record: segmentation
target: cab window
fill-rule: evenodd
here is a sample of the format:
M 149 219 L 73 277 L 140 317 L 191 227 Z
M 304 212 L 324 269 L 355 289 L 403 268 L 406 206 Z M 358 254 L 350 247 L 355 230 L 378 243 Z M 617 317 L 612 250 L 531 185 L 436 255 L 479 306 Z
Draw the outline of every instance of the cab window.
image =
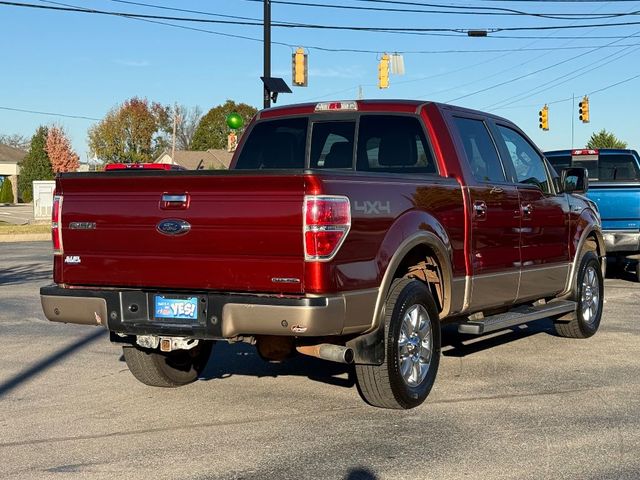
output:
M 497 127 L 505 144 L 515 171 L 518 183 L 529 185 L 537 185 L 544 193 L 551 193 L 551 189 L 549 180 L 543 159 L 527 140 L 514 130 L 510 128 L 499 125 Z
M 456 126 L 464 147 L 465 153 L 473 175 L 475 179 L 481 182 L 506 182 L 505 174 L 493 141 L 483 121 L 469 118 L 455 117 L 454 119 Z

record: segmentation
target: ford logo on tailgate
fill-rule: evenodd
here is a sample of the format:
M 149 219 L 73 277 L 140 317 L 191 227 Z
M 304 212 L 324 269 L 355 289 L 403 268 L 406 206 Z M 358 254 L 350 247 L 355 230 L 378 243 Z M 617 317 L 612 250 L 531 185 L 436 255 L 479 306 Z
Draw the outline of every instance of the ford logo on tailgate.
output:
M 159 232 L 166 235 L 182 235 L 187 233 L 191 230 L 191 225 L 187 221 L 178 219 L 167 219 L 158 223 L 156 227 Z

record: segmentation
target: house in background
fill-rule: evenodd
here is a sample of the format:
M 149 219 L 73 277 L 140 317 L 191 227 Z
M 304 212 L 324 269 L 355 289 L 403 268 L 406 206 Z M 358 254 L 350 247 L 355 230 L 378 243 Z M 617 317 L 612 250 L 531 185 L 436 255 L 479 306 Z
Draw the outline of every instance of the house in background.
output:
M 23 158 L 26 156 L 27 152 L 4 144 L 0 144 L 0 177 L 7 177 L 11 180 L 13 189 L 14 203 L 17 203 L 18 199 L 18 178 L 20 170 L 20 166 L 19 165 Z
M 172 160 L 171 151 L 164 151 L 155 161 L 155 163 L 170 164 L 177 164 L 189 170 L 206 169 L 228 169 L 233 155 L 233 153 L 222 149 L 212 149 L 204 151 L 175 150 L 175 156 Z

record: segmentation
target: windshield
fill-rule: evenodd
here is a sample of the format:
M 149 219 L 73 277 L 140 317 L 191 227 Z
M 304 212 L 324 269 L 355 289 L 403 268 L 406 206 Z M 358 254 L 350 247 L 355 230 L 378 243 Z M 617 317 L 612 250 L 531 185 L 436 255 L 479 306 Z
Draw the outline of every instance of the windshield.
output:
M 565 155 L 559 156 L 550 156 L 548 159 L 553 166 L 557 169 L 566 168 L 570 166 L 584 168 L 588 169 L 588 175 L 590 180 L 599 181 L 629 181 L 640 180 L 640 169 L 636 157 L 631 154 L 601 154 L 586 157 Z

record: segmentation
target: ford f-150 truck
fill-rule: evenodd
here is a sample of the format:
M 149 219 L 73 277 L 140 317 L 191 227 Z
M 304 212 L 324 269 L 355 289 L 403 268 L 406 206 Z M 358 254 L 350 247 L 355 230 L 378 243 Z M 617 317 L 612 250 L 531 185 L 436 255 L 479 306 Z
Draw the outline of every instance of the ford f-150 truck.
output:
M 635 259 L 635 278 L 640 282 L 640 157 L 635 150 L 621 149 L 577 149 L 545 152 L 547 159 L 555 168 L 564 168 L 572 166 L 586 168 L 588 172 L 590 188 L 587 196 L 595 202 L 600 213 L 606 250 L 609 257 L 616 259 L 619 263 L 626 258 Z
M 592 202 L 580 195 L 589 186 L 584 168 L 567 169 L 559 176 L 525 134 L 508 120 L 476 111 L 424 101 L 351 101 L 286 106 L 262 111 L 250 122 L 228 171 L 126 171 L 62 174 L 57 177 L 52 223 L 55 285 L 40 289 L 44 315 L 51 321 L 106 326 L 112 341 L 122 343 L 126 362 L 133 375 L 147 385 L 171 387 L 193 382 L 206 366 L 214 341 L 250 342 L 264 359 L 281 360 L 296 352 L 354 365 L 360 393 L 370 405 L 389 408 L 413 408 L 425 400 L 434 383 L 440 359 L 441 323 L 456 322 L 461 333 L 478 335 L 543 318 L 553 318 L 559 336 L 586 338 L 597 332 L 602 314 L 604 245 L 599 219 Z

